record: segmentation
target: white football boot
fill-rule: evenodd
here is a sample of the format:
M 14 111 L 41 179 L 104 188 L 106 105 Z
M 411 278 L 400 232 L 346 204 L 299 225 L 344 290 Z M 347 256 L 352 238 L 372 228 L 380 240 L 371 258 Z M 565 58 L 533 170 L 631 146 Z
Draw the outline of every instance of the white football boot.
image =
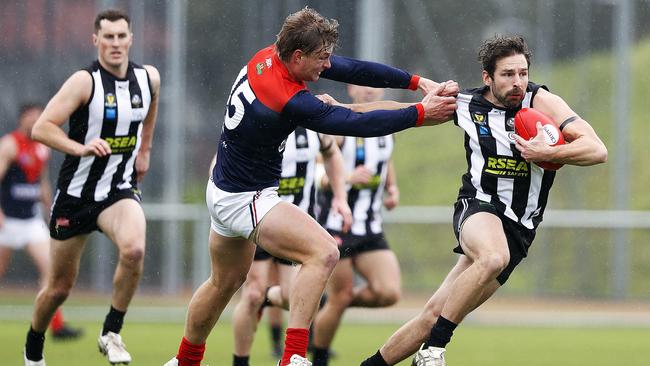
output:
M 120 335 L 112 332 L 108 332 L 105 336 L 100 335 L 98 339 L 98 343 L 99 351 L 103 354 L 107 356 L 108 362 L 113 365 L 121 363 L 126 364 L 130 363 L 132 360 L 131 355 L 127 352 L 126 347 L 122 340 Z
M 39 361 L 32 361 L 27 359 L 26 357 L 26 353 L 25 352 L 23 353 L 24 357 L 24 366 L 46 366 L 46 364 L 44 358 L 43 358 Z
M 295 354 L 291 356 L 289 365 L 287 366 L 310 366 L 313 364 L 305 358 L 304 358 L 299 355 Z M 277 365 L 279 366 L 281 361 L 282 360 L 280 360 Z
M 412 362 L 412 366 L 446 366 L 444 354 L 446 350 L 443 348 L 435 347 L 431 346 L 425 349 L 424 350 L 424 344 L 419 351 L 415 355 Z
M 179 362 L 177 358 L 175 357 L 173 358 L 163 365 L 164 366 L 178 366 Z

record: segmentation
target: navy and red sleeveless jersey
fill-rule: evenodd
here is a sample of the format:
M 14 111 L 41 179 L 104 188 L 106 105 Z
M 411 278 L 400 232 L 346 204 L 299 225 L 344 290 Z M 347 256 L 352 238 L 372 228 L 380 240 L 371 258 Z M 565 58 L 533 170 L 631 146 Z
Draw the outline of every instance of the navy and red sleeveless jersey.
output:
M 230 192 L 257 191 L 268 187 L 277 186 L 281 171 L 282 154 L 287 136 L 298 126 L 326 134 L 368 137 L 387 135 L 420 124 L 423 119 L 423 108 L 421 104 L 398 110 L 381 110 L 365 113 L 356 113 L 346 108 L 327 105 L 310 93 L 303 81 L 296 81 L 291 78 L 286 67 L 280 60 L 273 45 L 259 51 L 241 70 L 234 83 L 227 103 L 217 155 L 217 163 L 213 171 L 213 180 L 218 188 Z M 322 72 L 320 77 L 342 82 L 373 87 L 389 88 L 416 89 L 420 77 L 386 65 L 331 55 L 331 68 Z
M 0 190 L 0 204 L 5 215 L 9 217 L 23 219 L 31 218 L 38 214 L 38 203 L 40 202 L 41 192 L 40 182 L 42 170 L 46 167 L 46 163 L 49 158 L 49 150 L 46 146 L 34 141 L 19 131 L 13 131 L 10 136 L 15 140 L 17 151 L 15 159 L 10 165 L 2 181 L 2 186 Z

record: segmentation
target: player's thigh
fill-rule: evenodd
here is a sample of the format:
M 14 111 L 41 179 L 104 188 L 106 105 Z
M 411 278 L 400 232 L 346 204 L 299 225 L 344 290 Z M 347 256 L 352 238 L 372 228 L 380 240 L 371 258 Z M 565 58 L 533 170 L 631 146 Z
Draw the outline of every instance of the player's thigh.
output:
M 399 288 L 401 279 L 399 263 L 396 256 L 392 250 L 385 249 L 364 252 L 354 257 L 354 266 L 361 276 L 365 278 L 370 287 L 384 287 Z
M 351 298 L 354 286 L 354 269 L 352 263 L 352 259 L 348 257 L 349 258 L 341 258 L 335 267 L 329 279 L 327 287 L 328 296 L 332 297 L 339 296 L 346 296 Z
M 54 285 L 59 285 L 65 287 L 72 287 L 78 273 L 81 257 L 88 235 L 80 235 L 61 241 L 52 239 L 50 249 L 50 269 L 48 279 L 48 283 Z
M 232 281 L 243 282 L 252 264 L 255 251 L 255 245 L 250 241 L 241 237 L 229 237 L 221 235 L 211 229 L 209 236 L 209 248 L 211 263 L 211 270 L 212 276 L 220 279 L 220 281 Z
M 264 289 L 268 286 L 269 282 L 269 268 L 272 263 L 272 258 L 262 260 L 255 260 L 253 261 L 247 274 L 246 281 L 245 285 L 249 287 L 254 287 L 257 289 Z
M 97 222 L 98 227 L 111 239 L 120 250 L 135 247 L 139 247 L 144 248 L 145 243 L 146 223 L 144 213 L 142 207 L 135 199 L 125 198 L 117 201 L 105 209 L 98 215 Z
M 271 209 L 264 217 L 257 229 L 258 246 L 260 245 L 267 251 L 276 257 L 288 259 L 295 262 L 302 263 L 317 254 L 326 252 L 333 253 L 337 249 L 333 238 L 310 216 L 295 205 L 285 202 L 280 202 Z
M 0 279 L 3 277 L 8 267 L 12 255 L 13 249 L 8 247 L 2 246 L 0 244 Z
M 471 260 L 475 260 L 480 257 L 494 253 L 508 254 L 509 252 L 507 240 L 501 220 L 498 216 L 487 212 L 477 212 L 468 217 L 463 223 L 460 232 L 459 242 L 464 252 Z
M 45 241 L 36 243 L 31 243 L 26 246 L 26 250 L 34 262 L 38 270 L 41 275 L 47 273 L 49 264 L 50 254 L 50 240 Z

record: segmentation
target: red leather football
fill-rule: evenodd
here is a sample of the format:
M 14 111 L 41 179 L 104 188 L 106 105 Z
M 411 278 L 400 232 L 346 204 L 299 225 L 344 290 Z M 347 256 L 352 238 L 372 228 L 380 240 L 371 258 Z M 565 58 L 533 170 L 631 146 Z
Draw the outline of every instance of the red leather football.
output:
M 524 139 L 529 140 L 537 135 L 536 123 L 541 122 L 544 134 L 544 138 L 547 144 L 552 146 L 561 145 L 565 143 L 563 135 L 555 123 L 547 116 L 541 112 L 532 108 L 523 108 L 515 114 L 515 132 Z M 564 165 L 548 162 L 536 162 L 537 165 L 546 170 L 557 170 Z

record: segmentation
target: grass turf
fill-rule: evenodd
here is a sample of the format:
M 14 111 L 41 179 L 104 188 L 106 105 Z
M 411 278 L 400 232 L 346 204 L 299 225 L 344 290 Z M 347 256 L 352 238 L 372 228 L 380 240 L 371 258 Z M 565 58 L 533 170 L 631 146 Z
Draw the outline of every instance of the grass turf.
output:
M 647 365 L 650 358 L 650 348 L 646 345 L 650 336 L 650 329 L 600 328 L 537 328 L 461 326 L 448 348 L 447 361 L 450 366 L 469 365 L 496 366 L 525 365 L 529 366 L 554 364 L 566 366 Z M 175 354 L 183 329 L 181 324 L 156 324 L 128 322 L 122 333 L 128 348 L 135 360 L 131 365 L 138 366 L 161 365 Z M 366 357 L 374 353 L 377 349 L 397 327 L 397 325 L 356 325 L 344 324 L 337 335 L 334 348 L 338 356 L 330 362 L 330 366 L 346 366 L 357 365 Z M 107 361 L 97 352 L 96 337 L 100 326 L 99 322 L 75 324 L 85 327 L 86 334 L 80 341 L 54 342 L 48 337 L 45 351 L 47 364 L 53 366 L 109 365 Z M 4 321 L 0 323 L 0 357 L 3 365 L 21 365 L 26 324 L 22 322 Z M 230 323 L 220 323 L 213 332 L 209 340 L 203 365 L 218 366 L 231 364 L 232 340 Z M 262 325 L 251 356 L 251 365 L 275 365 L 277 361 L 270 356 L 269 335 L 266 325 Z M 400 364 L 400 366 L 410 365 L 410 358 Z

